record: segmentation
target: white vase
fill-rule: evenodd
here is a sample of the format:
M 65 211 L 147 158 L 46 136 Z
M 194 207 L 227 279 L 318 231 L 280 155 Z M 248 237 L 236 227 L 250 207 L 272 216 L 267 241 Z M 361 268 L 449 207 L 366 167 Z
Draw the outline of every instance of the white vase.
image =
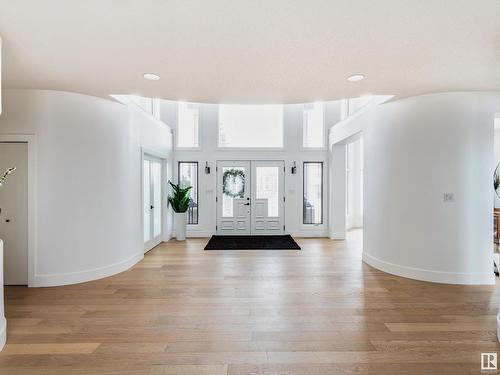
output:
M 187 218 L 187 212 L 182 213 L 178 213 L 174 212 L 174 225 L 176 236 L 177 241 L 181 241 L 185 240 L 186 236 Z

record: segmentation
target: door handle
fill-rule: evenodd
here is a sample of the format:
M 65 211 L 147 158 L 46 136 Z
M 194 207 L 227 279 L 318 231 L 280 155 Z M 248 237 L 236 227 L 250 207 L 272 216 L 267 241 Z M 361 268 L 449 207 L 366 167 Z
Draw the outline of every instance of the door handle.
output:
M 6 219 L 5 222 L 9 223 L 10 221 L 10 219 Z
M 249 206 L 251 204 L 249 203 L 244 203 L 243 205 Z
M 150 209 L 154 209 L 154 206 L 152 205 L 151 204 Z

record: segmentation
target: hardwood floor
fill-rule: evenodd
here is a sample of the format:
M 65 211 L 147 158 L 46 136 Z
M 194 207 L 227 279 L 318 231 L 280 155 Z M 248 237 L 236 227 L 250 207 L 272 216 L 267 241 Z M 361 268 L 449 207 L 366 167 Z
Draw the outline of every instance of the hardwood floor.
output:
M 43 374 L 236 375 L 251 374 L 258 375 L 285 374 L 289 375 L 374 374 L 480 374 L 480 352 L 500 352 L 495 334 L 498 299 L 493 286 L 452 286 L 413 281 L 382 273 L 360 262 L 361 232 L 350 232 L 348 242 L 338 242 L 325 239 L 296 239 L 303 251 L 202 251 L 207 239 L 190 239 L 183 243 L 171 242 L 159 246 L 147 254 L 144 260 L 128 271 L 107 279 L 66 287 L 40 288 L 6 287 L 6 314 L 8 321 L 8 343 L 0 356 L 0 374 Z

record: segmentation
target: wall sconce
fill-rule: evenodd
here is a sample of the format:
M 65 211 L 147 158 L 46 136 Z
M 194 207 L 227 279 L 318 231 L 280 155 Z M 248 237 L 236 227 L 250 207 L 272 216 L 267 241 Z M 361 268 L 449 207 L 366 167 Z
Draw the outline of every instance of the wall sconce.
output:
M 296 174 L 297 172 L 296 162 L 294 160 L 293 165 L 291 168 L 291 174 Z
M 208 174 L 212 173 L 211 172 L 211 169 L 209 165 L 208 166 L 208 161 L 206 161 L 205 169 L 205 173 Z

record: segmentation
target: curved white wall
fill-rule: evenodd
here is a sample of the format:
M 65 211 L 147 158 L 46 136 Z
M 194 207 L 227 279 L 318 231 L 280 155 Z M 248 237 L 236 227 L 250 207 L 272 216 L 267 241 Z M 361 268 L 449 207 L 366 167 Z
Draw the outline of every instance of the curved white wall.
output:
M 364 187 L 364 261 L 381 270 L 398 275 L 426 281 L 463 284 L 489 284 L 494 282 L 492 267 L 493 252 L 492 243 L 492 219 L 493 199 L 492 190 L 494 117 L 500 110 L 500 93 L 461 92 L 425 95 L 383 104 L 358 120 L 363 122 L 363 132 L 365 148 Z M 454 193 L 454 202 L 443 203 L 443 193 Z
M 30 275 L 30 286 L 44 286 L 68 284 L 91 280 L 117 273 L 130 267 L 143 257 L 141 186 L 141 147 L 157 150 L 164 155 L 171 150 L 171 133 L 169 127 L 150 121 L 140 121 L 131 116 L 127 107 L 111 100 L 64 92 L 33 90 L 3 90 L 3 113 L 0 119 L 0 134 L 35 134 L 37 143 L 36 160 L 37 188 L 36 192 L 37 230 L 34 263 L 34 275 Z

